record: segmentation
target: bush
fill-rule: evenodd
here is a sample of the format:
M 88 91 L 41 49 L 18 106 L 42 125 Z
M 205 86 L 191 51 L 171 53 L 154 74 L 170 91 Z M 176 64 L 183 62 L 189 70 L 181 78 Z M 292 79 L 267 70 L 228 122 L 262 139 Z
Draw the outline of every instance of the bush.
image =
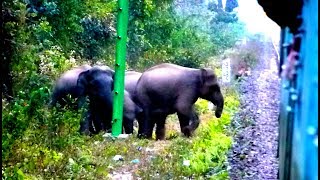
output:
M 250 69 L 252 69 L 257 65 L 258 59 L 262 54 L 263 50 L 262 49 L 263 45 L 261 41 L 257 38 L 253 37 L 251 37 L 240 44 L 240 43 L 233 48 L 230 52 L 226 53 L 224 57 L 227 57 L 231 59 L 232 76 L 233 75 L 244 75 L 242 74 L 238 74 L 244 71 L 250 71 Z

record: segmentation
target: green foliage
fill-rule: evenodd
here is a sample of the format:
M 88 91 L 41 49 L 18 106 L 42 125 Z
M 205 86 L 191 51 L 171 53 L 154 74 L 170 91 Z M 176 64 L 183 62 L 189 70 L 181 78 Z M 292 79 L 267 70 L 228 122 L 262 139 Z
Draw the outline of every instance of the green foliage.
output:
M 108 26 L 108 19 L 99 19 L 88 16 L 89 17 L 86 17 L 81 20 L 81 24 L 84 29 L 84 30 L 81 34 L 78 40 L 79 46 L 82 47 L 82 51 L 80 53 L 81 56 L 87 59 L 92 60 L 96 58 L 102 57 L 106 54 L 110 54 L 110 48 L 108 48 L 109 52 L 104 51 L 104 49 L 110 47 L 115 45 L 112 40 L 111 36 L 114 38 L 116 37 L 111 35 L 116 32 L 112 29 L 113 28 Z M 112 51 L 111 52 L 115 53 L 116 52 Z
M 67 0 L 69 1 L 61 0 L 52 1 L 57 5 L 58 13 L 50 16 L 48 14 L 47 18 L 48 22 L 54 27 L 54 32 L 53 36 L 56 43 L 64 47 L 65 52 L 67 52 L 73 49 L 77 48 L 77 44 L 74 43 L 74 38 L 77 34 L 82 32 L 83 28 L 80 23 L 81 18 L 84 17 L 85 10 L 86 8 L 83 3 L 79 0 Z
M 115 19 L 115 14 L 117 6 L 117 1 L 115 0 L 111 0 L 107 1 L 103 0 L 85 0 L 84 2 L 86 9 L 86 14 L 89 14 L 93 17 L 98 18 Z
M 85 63 L 101 63 L 113 66 L 115 51 L 115 30 L 117 7 L 116 1 L 86 0 L 54 0 L 50 1 L 42 0 L 15 0 L 11 1 L 5 0 L 3 4 L 5 9 L 9 12 L 11 19 L 6 19 L 4 29 L 10 36 L 10 41 L 13 46 L 10 59 L 6 59 L 13 77 L 13 99 L 10 103 L 2 98 L 3 109 L 2 118 L 2 174 L 4 179 L 102 179 L 107 177 L 114 169 L 123 167 L 135 158 L 144 159 L 146 155 L 137 151 L 137 146 L 152 146 L 154 142 L 146 140 L 140 140 L 133 137 L 123 141 L 103 141 L 101 134 L 92 137 L 80 136 L 78 131 L 84 110 L 76 111 L 58 108 L 49 109 L 47 105 L 50 98 L 52 86 L 57 78 L 64 72 L 75 66 Z M 127 68 L 141 71 L 154 65 L 164 62 L 169 62 L 189 67 L 198 67 L 207 65 L 209 57 L 216 56 L 235 44 L 242 31 L 242 25 L 237 22 L 237 18 L 230 13 L 215 11 L 208 15 L 200 14 L 196 16 L 188 14 L 184 15 L 177 13 L 177 9 L 172 0 L 158 1 L 154 0 L 130 1 L 130 10 L 128 40 Z M 152 161 L 145 160 L 150 166 L 140 166 L 141 170 L 134 173 L 143 176 L 158 172 L 164 178 L 184 176 L 204 177 L 205 176 L 223 179 L 227 177 L 225 161 L 225 153 L 229 148 L 231 139 L 225 131 L 238 104 L 237 98 L 227 95 L 224 113 L 219 120 L 204 116 L 210 113 L 208 109 L 208 102 L 200 99 L 196 104 L 197 111 L 205 117 L 201 126 L 193 139 L 188 140 L 179 136 L 178 131 L 169 131 L 170 144 Z M 115 154 L 120 154 L 127 158 L 122 162 L 114 162 L 112 158 Z M 187 159 L 191 161 L 191 165 L 187 167 L 180 164 Z M 252 59 L 250 55 L 243 58 Z
M 25 117 L 26 112 L 28 104 L 27 100 L 25 100 L 21 98 L 18 99 L 18 100 L 13 103 L 9 104 L 9 103 L 3 100 L 2 101 L 3 106 L 2 119 L 2 160 L 4 160 L 7 156 L 11 149 L 11 146 L 14 141 L 21 136 L 26 129 L 28 125 L 28 122 L 26 122 Z M 20 93 L 23 94 L 23 92 Z
M 175 7 L 171 4 L 162 3 L 165 5 L 155 8 L 151 8 L 145 11 L 138 9 L 144 6 L 145 1 L 137 2 L 131 4 L 132 15 L 130 19 L 128 35 L 129 36 L 128 49 L 128 60 L 129 66 L 139 69 L 144 69 L 163 62 L 169 62 L 189 67 L 200 67 L 201 64 L 205 64 L 210 56 L 216 55 L 225 49 L 231 47 L 237 41 L 239 36 L 241 33 L 240 25 L 236 23 L 229 23 L 237 20 L 234 14 L 227 16 L 235 18 L 231 21 L 227 22 L 219 22 L 224 20 L 214 19 L 220 14 L 212 16 L 214 20 L 208 21 L 211 18 L 206 15 L 192 16 L 184 16 L 176 13 Z M 209 28 L 205 28 L 209 24 L 210 24 Z M 224 10 L 223 14 L 227 14 Z
M 201 114 L 205 114 L 209 112 L 209 108 L 208 110 L 209 106 L 208 107 L 209 102 L 206 100 L 202 99 L 198 99 L 195 104 L 195 108 L 197 112 Z

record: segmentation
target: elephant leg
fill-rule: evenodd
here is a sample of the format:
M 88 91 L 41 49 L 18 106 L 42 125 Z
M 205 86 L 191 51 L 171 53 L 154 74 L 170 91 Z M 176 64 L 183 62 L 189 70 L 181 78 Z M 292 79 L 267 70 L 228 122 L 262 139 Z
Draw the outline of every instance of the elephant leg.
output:
M 89 124 L 89 131 L 93 134 L 97 134 L 97 133 L 94 127 L 93 121 L 91 120 Z
M 132 120 L 128 118 L 124 117 L 123 120 L 123 128 L 125 133 L 128 134 L 132 134 L 133 132 L 133 120 Z
M 110 133 L 112 130 L 112 114 L 108 114 L 106 118 L 105 118 L 103 122 L 102 120 L 102 127 L 104 131 Z
M 138 137 L 141 137 L 143 133 L 143 119 L 144 121 L 143 114 L 141 113 L 137 115 L 136 118 L 138 122 Z
M 85 119 L 81 121 L 80 124 L 80 133 L 87 135 L 90 135 L 89 122 L 89 120 Z
M 92 122 L 90 118 L 91 118 L 90 115 L 91 114 L 87 111 L 84 115 L 83 119 L 80 122 L 80 133 L 82 133 L 86 135 L 91 135 L 89 134 L 93 131 L 90 130 L 90 124 L 92 124 Z
M 188 129 L 187 128 L 189 124 L 189 118 L 179 113 L 177 113 L 178 115 L 180 126 L 181 131 L 185 136 L 189 137 L 191 135 Z
M 153 130 L 156 123 L 156 120 L 152 118 L 151 117 L 146 126 L 146 138 L 148 139 L 152 139 Z
M 97 114 L 99 113 L 92 113 L 91 116 L 92 114 L 92 118 L 93 124 L 97 133 L 98 133 L 102 130 L 104 129 L 103 126 L 100 115 Z
M 189 128 L 188 129 L 189 121 L 190 119 L 188 115 L 185 115 L 181 113 L 177 113 L 178 115 L 179 120 L 180 124 L 181 131 L 186 137 L 190 137 L 191 136 L 191 132 Z
M 165 125 L 166 117 L 165 115 L 161 115 L 157 117 L 156 120 L 156 140 L 165 140 Z
M 190 125 L 188 127 L 192 132 L 196 130 L 198 127 L 200 123 L 199 117 L 196 111 L 193 109 L 193 113 L 192 116 L 193 114 Z
M 186 136 L 188 137 L 192 136 L 192 134 L 194 131 L 199 125 L 199 120 L 198 116 L 193 108 L 192 108 L 188 111 L 180 111 L 177 113 L 178 115 L 179 120 L 182 133 Z M 191 122 L 190 124 L 188 123 Z
M 138 137 L 141 138 L 145 138 L 150 139 L 152 138 L 152 134 L 153 128 L 155 123 L 153 119 L 151 118 L 150 117 L 149 109 L 145 108 L 144 107 L 143 115 L 141 116 L 139 116 L 139 124 Z

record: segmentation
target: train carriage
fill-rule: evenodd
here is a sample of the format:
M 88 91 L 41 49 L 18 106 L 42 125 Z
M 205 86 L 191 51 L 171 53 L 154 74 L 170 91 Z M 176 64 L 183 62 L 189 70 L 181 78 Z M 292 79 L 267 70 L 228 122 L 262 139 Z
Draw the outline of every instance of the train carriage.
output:
M 277 2 L 258 0 L 259 4 L 263 7 L 269 17 L 280 25 L 282 29 L 281 35 L 280 58 L 280 73 L 282 77 L 281 99 L 279 123 L 279 178 L 284 180 L 291 179 L 297 180 L 302 179 L 311 180 L 318 179 L 318 0 L 307 0 L 285 1 L 283 6 Z

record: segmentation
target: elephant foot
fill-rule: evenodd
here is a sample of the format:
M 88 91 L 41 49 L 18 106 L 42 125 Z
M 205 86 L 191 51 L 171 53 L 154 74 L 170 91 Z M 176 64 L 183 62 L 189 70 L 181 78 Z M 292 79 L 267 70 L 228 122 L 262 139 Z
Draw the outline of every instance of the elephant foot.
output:
M 187 126 L 187 127 L 182 128 L 182 133 L 187 137 L 191 137 L 192 136 L 192 132 L 193 132 L 190 127 Z
M 156 140 L 165 140 L 165 135 L 163 134 L 159 135 L 156 135 Z
M 165 129 L 160 129 L 162 130 L 157 130 L 156 133 L 156 140 L 165 140 Z
M 149 139 L 146 134 L 139 134 L 136 136 L 140 139 Z
M 156 137 L 156 140 L 161 140 L 161 141 L 166 139 L 164 138 L 166 137 Z
M 93 134 L 88 130 L 84 130 L 86 131 L 80 131 L 80 134 L 90 136 Z
M 138 138 L 141 139 L 145 139 L 152 140 L 152 136 L 142 135 L 138 135 Z

